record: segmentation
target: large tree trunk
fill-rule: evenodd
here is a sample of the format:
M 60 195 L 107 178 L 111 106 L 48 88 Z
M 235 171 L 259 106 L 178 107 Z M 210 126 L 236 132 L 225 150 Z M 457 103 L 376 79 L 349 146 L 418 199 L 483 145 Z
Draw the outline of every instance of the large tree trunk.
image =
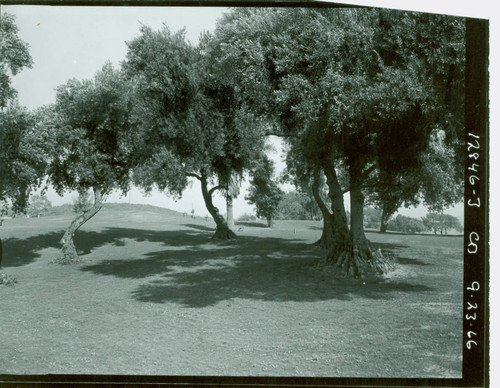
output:
M 383 273 L 389 271 L 390 265 L 379 250 L 375 250 L 371 245 L 364 233 L 363 222 L 363 216 L 364 198 L 361 189 L 359 176 L 360 172 L 352 169 L 350 171 L 351 222 L 350 231 L 347 226 L 347 221 L 343 199 L 343 194 L 334 169 L 325 172 L 329 189 L 329 195 L 332 201 L 333 221 L 334 232 L 333 239 L 333 243 L 329 248 L 327 256 L 327 261 L 337 267 L 342 275 L 352 277 L 362 277 L 371 273 Z
M 215 233 L 212 237 L 212 239 L 218 239 L 225 240 L 235 238 L 236 234 L 229 228 L 227 223 L 223 216 L 219 212 L 218 208 L 213 204 L 212 197 L 212 191 L 208 191 L 208 183 L 206 177 L 202 175 L 200 180 L 201 184 L 203 197 L 206 205 L 207 209 L 213 218 L 216 224 L 216 229 Z
M 1 269 L 2 257 L 3 253 L 2 242 L 1 237 L 0 240 L 0 267 Z
M 320 187 L 321 183 L 320 172 L 317 172 L 313 178 L 313 182 L 311 188 L 314 198 L 322 214 L 323 218 L 323 227 L 322 234 L 319 240 L 314 243 L 314 244 L 322 247 L 326 247 L 331 244 L 333 237 L 333 223 L 332 216 L 326 205 L 321 197 L 320 192 Z
M 227 215 L 226 218 L 227 224 L 229 229 L 233 231 L 235 230 L 235 226 L 233 212 L 233 198 L 231 195 L 227 195 L 226 200 Z
M 74 244 L 74 235 L 78 229 L 95 215 L 97 214 L 102 207 L 103 192 L 101 188 L 93 187 L 94 197 L 94 203 L 90 209 L 79 215 L 73 220 L 60 241 L 62 245 L 61 251 L 61 255 L 57 261 L 63 264 L 73 263 L 79 261 L 79 257 Z

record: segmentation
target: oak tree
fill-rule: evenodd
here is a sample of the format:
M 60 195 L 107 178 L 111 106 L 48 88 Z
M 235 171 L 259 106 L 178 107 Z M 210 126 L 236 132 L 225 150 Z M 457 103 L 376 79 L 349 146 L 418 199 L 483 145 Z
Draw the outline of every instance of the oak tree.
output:
M 62 247 L 60 263 L 69 263 L 79 259 L 73 240 L 74 234 L 78 229 L 99 212 L 107 195 L 117 188 L 124 192 L 128 191 L 131 166 L 133 162 L 133 143 L 130 136 L 131 123 L 129 114 L 131 107 L 129 88 L 120 72 L 107 63 L 96 74 L 93 79 L 81 80 L 72 79 L 57 88 L 54 115 L 55 145 L 52 159 L 49 169 L 49 181 L 60 196 L 66 191 L 75 191 L 82 193 L 92 190 L 94 199 L 92 206 L 79 213 L 69 226 L 61 240 Z
M 372 9 L 245 9 L 234 11 L 219 24 L 216 33 L 224 50 L 227 65 L 221 68 L 239 84 L 249 106 L 287 136 L 299 139 L 303 146 L 303 153 L 311 167 L 320 169 L 325 174 L 331 206 L 333 232 L 326 259 L 348 276 L 360 276 L 368 272 L 382 272 L 388 269 L 388 263 L 366 238 L 363 227 L 363 211 L 366 195 L 371 189 L 366 185 L 377 172 L 398 175 L 420 163 L 422 153 L 426 151 L 432 131 L 442 129 L 449 139 L 460 138 L 463 128 L 464 24 L 460 18 Z M 346 191 L 350 192 L 351 219 L 349 228 L 342 196 Z
M 245 198 L 249 203 L 255 205 L 257 217 L 262 217 L 266 219 L 268 227 L 272 227 L 275 220 L 278 214 L 278 207 L 284 195 L 283 191 L 280 189 L 273 176 L 274 170 L 274 163 L 267 157 L 263 157 L 257 168 L 251 172 L 250 186 L 248 190 L 248 194 Z
M 154 186 L 173 195 L 181 195 L 190 177 L 200 181 L 205 206 L 216 223 L 214 238 L 225 239 L 236 237 L 213 202 L 214 191 L 220 191 L 226 196 L 229 205 L 237 190 L 235 184 L 254 163 L 255 156 L 264 148 L 259 123 L 252 114 L 241 107 L 235 97 L 234 88 L 219 81 L 211 71 L 214 58 L 211 54 L 209 34 L 202 37 L 199 45 L 195 46 L 186 41 L 184 31 L 172 32 L 165 26 L 159 32 L 143 25 L 138 37 L 128 43 L 127 59 L 123 64 L 123 69 L 135 85 L 136 95 L 135 115 L 140 123 L 142 155 L 141 164 L 134 173 L 134 181 L 148 191 Z

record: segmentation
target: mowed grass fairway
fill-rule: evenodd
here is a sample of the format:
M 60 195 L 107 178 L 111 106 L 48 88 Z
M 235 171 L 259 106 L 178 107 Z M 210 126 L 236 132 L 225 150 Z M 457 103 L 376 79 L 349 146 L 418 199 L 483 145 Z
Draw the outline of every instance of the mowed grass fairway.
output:
M 82 252 L 82 263 L 67 266 L 50 263 L 58 252 L 58 241 L 71 220 L 70 216 L 7 220 L 0 230 L 4 243 L 3 272 L 18 278 L 16 286 L 0 286 L 0 374 L 82 374 L 227 375 L 393 377 L 461 377 L 463 237 L 452 237 L 367 233 L 368 238 L 382 249 L 392 253 L 398 265 L 396 270 L 382 279 L 337 279 L 317 264 L 322 252 L 311 244 L 320 237 L 321 222 L 281 221 L 273 230 L 246 223 L 237 240 L 220 243 L 210 241 L 214 226 L 212 222 L 153 207 L 112 204 L 104 208 L 77 233 L 76 245 Z

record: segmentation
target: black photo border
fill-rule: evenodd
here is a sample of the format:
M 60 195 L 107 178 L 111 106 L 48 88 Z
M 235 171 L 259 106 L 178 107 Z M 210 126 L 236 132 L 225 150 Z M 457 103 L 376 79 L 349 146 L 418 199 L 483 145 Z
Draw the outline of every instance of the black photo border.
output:
M 466 74 L 465 97 L 465 147 L 464 214 L 464 242 L 462 379 L 432 378 L 367 378 L 321 377 L 174 376 L 122 375 L 74 375 L 58 374 L 36 375 L 0 375 L 0 386 L 26 387 L 43 385 L 48 386 L 152 386 L 257 387 L 281 387 L 285 386 L 312 387 L 324 386 L 333 387 L 489 387 L 489 310 L 489 96 L 489 34 L 490 24 L 487 19 L 466 18 Z M 225 7 L 240 6 L 318 7 L 361 7 L 344 3 L 300 1 L 219 1 L 175 0 L 69 0 L 0 0 L 0 5 L 104 6 L 221 6 Z

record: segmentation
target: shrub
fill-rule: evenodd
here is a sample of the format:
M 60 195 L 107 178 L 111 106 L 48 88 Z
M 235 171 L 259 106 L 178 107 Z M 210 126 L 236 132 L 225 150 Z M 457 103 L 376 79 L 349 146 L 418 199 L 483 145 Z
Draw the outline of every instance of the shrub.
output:
M 419 233 L 423 232 L 427 229 L 422 221 L 418 219 L 399 215 L 394 219 L 388 222 L 388 230 L 396 231 L 400 232 L 409 233 Z
M 13 286 L 16 282 L 17 284 L 17 279 L 14 277 L 10 275 L 8 275 L 4 273 L 0 273 L 0 285 Z
M 242 215 L 236 220 L 241 221 L 255 221 L 257 219 L 255 215 L 253 215 L 245 213 L 245 214 Z
M 49 210 L 51 209 L 52 205 L 51 203 L 45 195 L 32 195 L 29 201 L 28 209 L 27 210 L 27 214 L 32 217 L 38 217 L 46 215 Z

